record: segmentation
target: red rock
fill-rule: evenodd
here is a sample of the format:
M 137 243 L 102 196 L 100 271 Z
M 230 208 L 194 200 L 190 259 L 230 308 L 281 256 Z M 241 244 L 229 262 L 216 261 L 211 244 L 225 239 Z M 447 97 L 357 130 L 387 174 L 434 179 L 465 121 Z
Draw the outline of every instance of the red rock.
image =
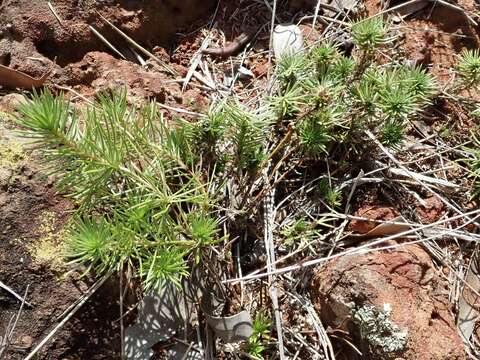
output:
M 427 206 L 418 205 L 416 209 L 419 216 L 423 224 L 429 224 L 437 221 L 444 215 L 445 211 L 445 206 L 438 197 L 432 196 L 424 200 Z
M 312 280 L 312 299 L 326 325 L 349 332 L 358 348 L 365 354 L 362 358 L 392 360 L 401 358 L 405 360 L 459 360 L 466 359 L 463 344 L 458 334 L 447 298 L 442 289 L 442 283 L 433 266 L 430 257 L 419 245 L 409 245 L 392 252 L 377 252 L 339 258 L 331 261 L 317 271 Z
M 373 206 L 369 206 L 358 209 L 354 214 L 354 216 L 367 218 L 371 220 L 391 220 L 398 216 L 398 212 L 394 209 L 389 207 L 385 207 L 374 205 Z M 374 222 L 369 221 L 357 220 L 352 220 L 349 225 L 347 229 L 354 232 L 363 234 L 371 230 L 379 224 Z

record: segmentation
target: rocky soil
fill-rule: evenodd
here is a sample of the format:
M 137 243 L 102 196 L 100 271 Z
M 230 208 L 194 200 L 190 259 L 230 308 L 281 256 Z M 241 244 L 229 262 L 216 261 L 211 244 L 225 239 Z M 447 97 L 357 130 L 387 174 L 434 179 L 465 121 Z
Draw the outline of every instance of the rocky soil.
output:
M 200 113 L 208 108 L 213 90 L 195 76 L 186 89 L 181 89 L 192 59 L 210 30 L 215 44 L 223 44 L 219 29 L 230 41 L 244 29 L 269 24 L 271 11 L 262 4 L 249 0 L 224 1 L 202 0 L 169 1 L 58 0 L 53 2 L 58 20 L 44 1 L 16 0 L 0 0 L 0 64 L 38 77 L 51 70 L 47 84 L 55 93 L 63 89 L 74 103 L 94 99 L 98 91 L 120 86 L 125 87 L 133 104 L 149 99 L 168 106 Z M 410 245 L 398 249 L 341 257 L 326 263 L 305 275 L 306 291 L 329 334 L 340 359 L 431 360 L 458 360 L 468 358 L 456 326 L 456 308 L 449 295 L 450 281 L 432 255 L 419 245 Z M 75 208 L 74 204 L 57 193 L 37 154 L 18 137 L 11 117 L 16 103 L 22 100 L 18 90 L 0 89 L 0 280 L 22 295 L 28 290 L 27 297 L 32 306 L 24 309 L 5 359 L 22 359 L 58 322 L 66 310 L 94 283 L 94 279 L 82 277 L 78 268 L 65 277 L 66 263 L 51 266 L 57 256 L 55 246 L 46 249 L 47 260 L 31 250 L 41 244 L 58 245 L 62 228 Z M 460 13 L 446 6 L 429 7 L 394 24 L 401 40 L 398 50 L 409 59 L 429 67 L 441 84 L 447 82 L 459 51 L 464 48 L 476 48 L 479 44 L 479 30 Z M 112 277 L 44 347 L 37 358 L 45 360 L 108 359 L 119 358 L 120 340 L 118 281 Z M 364 234 L 376 226 L 375 220 L 391 220 L 406 212 L 423 224 L 435 222 L 446 214 L 445 206 L 430 193 L 407 204 L 400 203 L 387 187 L 373 185 L 369 188 L 359 190 L 352 202 L 354 215 L 368 218 L 373 221 L 352 220 L 346 230 Z M 235 83 L 234 91 L 247 95 L 261 92 L 267 76 L 268 26 L 258 36 L 243 64 L 254 74 L 253 79 Z M 464 137 L 474 124 L 453 105 L 436 104 L 430 114 L 420 121 L 434 135 L 446 127 Z M 174 75 L 164 71 L 156 62 L 143 54 L 143 66 L 125 41 L 99 17 L 99 12 L 172 68 Z M 291 4 L 280 2 L 279 21 L 301 21 L 301 14 L 312 14 L 309 1 L 296 1 Z M 0 294 L 0 335 L 20 306 L 16 299 L 3 290 Z M 94 35 L 89 26 L 94 27 L 127 55 L 123 60 Z M 213 74 L 223 74 L 233 67 L 229 60 L 215 59 L 210 63 Z M 320 36 L 322 25 L 313 32 L 305 23 L 302 27 L 307 42 L 313 43 Z M 381 2 L 370 1 L 363 3 L 369 15 L 381 9 Z M 479 11 L 473 1 L 462 0 L 457 4 L 469 12 Z M 294 310 L 283 304 L 284 318 L 295 318 Z M 249 15 L 250 9 L 262 8 L 253 16 Z

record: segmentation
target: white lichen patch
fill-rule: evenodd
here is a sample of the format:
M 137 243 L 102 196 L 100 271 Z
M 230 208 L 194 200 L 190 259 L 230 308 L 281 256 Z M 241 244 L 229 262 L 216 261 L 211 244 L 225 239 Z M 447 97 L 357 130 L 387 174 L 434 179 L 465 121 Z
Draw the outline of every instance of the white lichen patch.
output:
M 401 351 L 405 348 L 407 342 L 408 334 L 408 330 L 402 330 L 390 320 L 391 304 L 384 304 L 383 309 L 380 310 L 370 304 L 366 304 L 361 307 L 356 309 L 352 309 L 352 321 L 358 326 L 362 340 L 366 342 L 371 350 L 380 355 L 382 354 L 395 353 Z

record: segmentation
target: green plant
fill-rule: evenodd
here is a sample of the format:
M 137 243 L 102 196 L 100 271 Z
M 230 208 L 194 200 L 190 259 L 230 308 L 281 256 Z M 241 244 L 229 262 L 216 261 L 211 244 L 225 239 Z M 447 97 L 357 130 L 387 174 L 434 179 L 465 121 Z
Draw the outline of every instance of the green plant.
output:
M 253 322 L 252 327 L 253 332 L 248 341 L 247 348 L 247 352 L 252 356 L 259 359 L 263 359 L 263 353 L 265 349 L 264 342 L 269 339 L 270 328 L 271 326 L 271 320 L 264 311 L 259 311 L 256 316 Z
M 462 78 L 466 85 L 469 86 L 478 85 L 480 82 L 480 51 L 477 49 L 473 50 L 465 50 L 460 54 L 459 59 L 456 70 Z
M 253 113 L 249 111 L 241 104 L 236 103 L 227 105 L 225 110 L 227 115 L 230 119 L 230 134 L 231 140 L 235 146 L 234 157 L 237 166 L 241 169 L 247 169 L 261 161 L 265 156 L 263 148 L 264 139 L 268 136 L 268 130 L 272 121 L 272 115 L 269 109 L 260 109 L 258 113 Z
M 480 138 L 477 134 L 472 131 L 472 146 L 465 149 L 470 156 L 466 160 L 471 172 L 470 174 L 472 178 L 473 182 L 473 189 L 472 189 L 474 197 L 480 198 Z
M 360 20 L 352 24 L 351 29 L 352 40 L 355 45 L 362 50 L 367 51 L 372 51 L 382 45 L 385 45 L 389 40 L 387 37 L 388 29 L 388 25 L 384 23 L 383 17 L 379 16 L 375 16 L 370 18 Z
M 324 77 L 329 71 L 331 67 L 339 56 L 338 50 L 334 44 L 327 42 L 328 43 L 321 44 L 317 47 L 313 48 L 310 55 L 314 64 L 316 68 L 317 73 L 320 78 Z
M 186 275 L 190 255 L 199 260 L 200 250 L 211 245 L 219 238 L 217 231 L 218 222 L 211 218 L 216 201 L 213 188 L 198 166 L 199 154 L 196 149 L 194 138 L 200 135 L 195 124 L 181 122 L 169 127 L 153 103 L 137 111 L 127 106 L 125 92 L 101 96 L 96 104 L 81 114 L 75 112 L 61 96 L 55 98 L 48 90 L 40 94 L 34 94 L 32 101 L 21 105 L 19 109 L 21 116 L 18 121 L 25 129 L 23 134 L 34 139 L 43 150 L 53 173 L 58 176 L 60 188 L 79 204 L 79 212 L 70 226 L 67 244 L 67 255 L 73 262 L 80 263 L 99 274 L 128 267 L 132 268 L 148 289 L 157 286 L 168 280 L 179 284 L 179 278 Z
M 337 46 L 331 43 L 322 44 L 305 54 L 297 54 L 280 60 L 277 67 L 278 91 L 270 97 L 270 102 L 278 117 L 294 122 L 299 152 L 304 157 L 315 159 L 327 154 L 339 144 L 354 149 L 362 148 L 364 141 L 363 131 L 367 128 L 375 132 L 386 146 L 398 146 L 403 137 L 403 132 L 409 119 L 413 118 L 418 111 L 430 104 L 437 91 L 437 86 L 433 77 L 420 67 L 398 65 L 394 63 L 376 64 L 373 50 L 380 46 L 386 46 L 391 41 L 388 37 L 389 26 L 380 16 L 354 22 L 351 29 L 354 42 L 360 51 L 350 58 L 342 54 Z M 339 203 L 335 196 L 330 199 L 334 203 Z
M 406 123 L 427 105 L 436 92 L 434 79 L 423 69 L 376 62 L 373 50 L 381 46 L 386 49 L 389 42 L 387 24 L 380 16 L 356 22 L 351 29 L 357 49 L 351 57 L 341 53 L 340 47 L 330 43 L 321 45 L 307 52 L 282 57 L 277 64 L 274 88 L 269 96 L 244 105 L 235 99 L 224 99 L 214 104 L 207 113 L 194 120 L 174 118 L 167 121 L 154 102 L 138 108 L 128 105 L 126 93 L 114 91 L 99 96 L 95 104 L 80 111 L 76 110 L 61 95 L 56 97 L 47 90 L 40 94 L 34 93 L 32 100 L 20 106 L 18 123 L 24 128 L 24 135 L 33 139 L 42 150 L 57 179 L 59 189 L 77 203 L 78 210 L 68 229 L 67 253 L 72 262 L 81 264 L 99 274 L 127 269 L 141 280 L 145 288 L 157 287 L 168 281 L 178 284 L 194 264 L 201 264 L 206 252 L 231 236 L 230 231 L 235 231 L 234 237 L 239 236 L 235 216 L 243 216 L 258 207 L 270 187 L 291 177 L 299 184 L 298 174 L 292 175 L 296 165 L 308 166 L 307 173 L 327 158 L 339 164 L 346 164 L 367 149 L 370 141 L 365 135 L 365 129 L 372 131 L 387 146 L 399 146 Z M 318 186 L 324 203 L 318 206 L 339 207 L 342 203 L 342 189 L 326 183 Z
M 299 239 L 301 240 L 306 234 L 310 227 L 309 223 L 303 217 L 289 226 L 284 228 L 281 233 L 284 238 L 283 244 L 288 247 L 292 247 Z
M 288 54 L 282 57 L 280 62 L 277 64 L 276 75 L 279 82 L 283 89 L 283 90 L 294 84 L 303 82 L 308 79 L 310 75 L 309 70 L 311 66 L 309 59 L 302 53 L 294 53 L 292 54 Z
M 341 189 L 337 188 L 332 188 L 327 179 L 321 179 L 318 183 L 317 187 L 319 194 L 327 204 L 331 207 L 337 207 L 341 205 L 342 198 L 342 194 Z
M 403 135 L 404 125 L 400 122 L 393 120 L 391 120 L 386 122 L 383 126 L 382 130 L 381 142 L 385 145 L 392 147 L 395 147 L 399 145 L 403 139 Z
M 414 67 L 413 68 L 401 66 L 392 68 L 387 70 L 383 69 L 378 72 L 379 77 L 378 81 L 379 101 L 379 105 L 388 120 L 400 120 L 405 119 L 415 112 L 422 106 L 429 104 L 430 99 L 435 93 L 435 82 L 432 76 L 425 73 L 422 69 Z
M 66 254 L 72 262 L 81 264 L 101 275 L 113 270 L 131 269 L 147 289 L 158 287 L 167 281 L 180 284 L 180 278 L 187 275 L 191 265 L 201 263 L 203 251 L 228 237 L 228 232 L 221 231 L 222 218 L 219 195 L 226 181 L 233 178 L 241 184 L 265 158 L 264 144 L 268 136 L 273 116 L 269 107 L 250 110 L 237 102 L 226 101 L 214 106 L 206 116 L 194 121 L 175 119 L 167 123 L 154 102 L 139 109 L 127 106 L 126 91 L 100 95 L 97 102 L 82 112 L 75 111 L 62 95 L 55 97 L 46 89 L 42 94 L 34 93 L 32 100 L 20 106 L 18 122 L 24 128 L 23 135 L 32 138 L 42 151 L 58 181 L 59 189 L 76 201 L 79 209 L 69 227 Z

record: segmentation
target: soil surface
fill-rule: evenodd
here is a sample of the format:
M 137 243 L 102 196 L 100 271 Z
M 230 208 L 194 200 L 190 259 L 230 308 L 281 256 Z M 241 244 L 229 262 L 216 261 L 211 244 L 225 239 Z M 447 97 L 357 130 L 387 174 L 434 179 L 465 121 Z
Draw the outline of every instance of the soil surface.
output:
M 53 267 L 56 253 L 48 254 L 49 248 L 40 245 L 49 245 L 48 241 L 54 241 L 73 208 L 71 203 L 56 193 L 51 181 L 43 169 L 34 164 L 39 161 L 29 151 L 25 150 L 17 138 L 8 129 L 2 129 L 0 173 L 0 277 L 4 283 L 22 296 L 27 292 L 27 301 L 33 305 L 25 307 L 15 328 L 12 344 L 6 358 L 11 359 L 22 359 L 40 339 L 44 337 L 62 317 L 62 313 L 88 290 L 92 282 L 75 272 L 65 276 L 63 264 Z M 112 288 L 112 283 L 106 283 L 85 305 L 55 336 L 39 353 L 38 359 L 112 359 L 119 348 L 119 323 L 114 321 L 118 318 L 119 310 L 116 293 L 116 285 Z M 5 329 L 12 316 L 16 315 L 22 303 L 3 290 L 0 299 L 1 308 L 0 317 L 0 328 Z M 31 249 L 44 249 L 46 253 L 34 253 Z
M 221 46 L 241 33 L 259 30 L 251 49 L 241 63 L 253 73 L 253 78 L 236 82 L 231 90 L 248 94 L 258 92 L 265 83 L 268 70 L 267 54 L 271 13 L 262 1 L 239 0 L 221 1 L 205 0 L 158 0 L 144 1 L 122 0 L 57 0 L 53 3 L 56 16 L 45 1 L 17 0 L 0 0 L 0 63 L 38 78 L 52 69 L 47 85 L 54 91 L 64 90 L 71 99 L 93 99 L 98 91 L 124 85 L 132 103 L 153 99 L 166 106 L 200 112 L 208 108 L 211 88 L 201 77 L 193 76 L 188 86 L 182 90 L 183 80 L 188 74 L 191 62 L 208 35 L 212 47 Z M 0 162 L 0 280 L 23 296 L 28 286 L 27 299 L 34 306 L 25 308 L 15 329 L 13 340 L 5 359 L 22 359 L 62 318 L 62 314 L 92 286 L 94 280 L 80 277 L 78 269 L 64 277 L 64 263 L 52 268 L 52 261 L 43 262 L 31 250 L 34 245 L 60 232 L 75 206 L 56 192 L 48 175 L 39 164 L 38 158 L 20 144 L 21 149 L 13 160 Z M 313 298 L 328 325 L 345 332 L 350 324 L 325 301 L 333 296 L 340 307 L 352 301 L 359 307 L 368 304 L 355 298 L 355 292 L 367 294 L 371 305 L 382 307 L 387 301 L 393 306 L 392 319 L 402 328 L 409 328 L 415 337 L 402 354 L 407 359 L 465 359 L 463 346 L 455 330 L 453 310 L 448 304 L 444 279 L 433 274 L 431 259 L 420 247 L 414 246 L 393 259 L 390 253 L 383 253 L 377 258 L 367 255 L 330 263 L 311 282 Z M 461 11 L 436 4 L 397 21 L 393 26 L 400 39 L 398 50 L 409 59 L 426 66 L 443 85 L 450 79 L 457 55 L 463 49 L 477 48 L 479 44 L 479 29 Z M 49 360 L 66 359 L 119 359 L 120 339 L 118 280 L 113 278 L 106 282 L 69 322 L 42 349 L 36 359 Z M 427 193 L 422 200 L 412 199 L 413 209 L 399 202 L 385 185 L 359 191 L 353 202 L 352 214 L 375 220 L 390 220 L 407 211 L 415 213 L 419 222 L 428 223 L 436 221 L 445 214 L 445 207 Z M 436 103 L 431 113 L 418 121 L 437 133 L 448 127 L 468 137 L 468 129 L 473 125 L 453 103 Z M 279 3 L 278 22 L 303 21 L 302 28 L 308 44 L 317 40 L 323 28 L 321 22 L 314 31 L 310 31 L 311 20 L 302 20 L 302 15 L 312 15 L 312 1 L 295 1 Z M 0 156 L 7 147 L 9 155 L 21 140 L 13 135 L 11 121 L 2 117 L 3 112 L 12 112 L 14 103 L 19 102 L 13 90 L 1 89 L 0 114 Z M 21 303 L 3 290 L 0 294 L 0 334 L 19 309 Z M 139 50 L 135 50 L 101 18 L 100 13 L 169 67 L 170 72 Z M 211 73 L 223 83 L 234 64 L 228 60 L 211 59 Z M 348 231 L 367 233 L 376 224 L 358 220 L 349 224 Z M 361 4 L 369 15 L 381 10 L 381 1 L 369 0 Z M 123 54 L 123 59 L 95 35 L 89 26 L 95 28 Z M 477 8 L 473 0 L 462 0 L 457 3 L 469 14 Z M 431 351 L 432 357 L 414 357 Z M 377 285 L 385 280 L 384 288 Z

